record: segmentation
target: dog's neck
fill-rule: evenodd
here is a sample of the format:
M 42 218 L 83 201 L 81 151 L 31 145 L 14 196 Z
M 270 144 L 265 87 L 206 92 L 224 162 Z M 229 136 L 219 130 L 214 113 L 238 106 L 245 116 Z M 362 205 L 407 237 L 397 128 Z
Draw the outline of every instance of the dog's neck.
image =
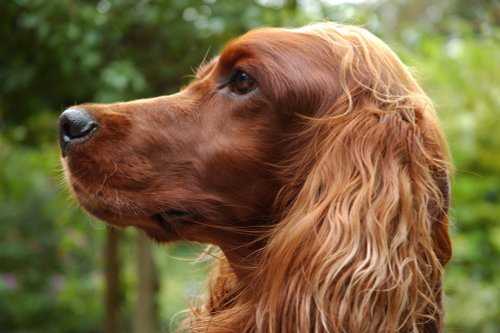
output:
M 247 244 L 234 246 L 220 245 L 220 247 L 230 266 L 233 271 L 237 277 L 240 282 L 247 281 L 257 265 L 259 260 L 261 245 L 256 243 L 245 243 Z

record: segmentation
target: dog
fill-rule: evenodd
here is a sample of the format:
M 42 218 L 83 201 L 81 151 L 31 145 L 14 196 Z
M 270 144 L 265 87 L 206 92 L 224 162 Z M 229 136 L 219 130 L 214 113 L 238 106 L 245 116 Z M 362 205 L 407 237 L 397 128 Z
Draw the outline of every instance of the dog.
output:
M 97 218 L 117 227 L 134 226 L 144 231 L 159 243 L 185 240 L 217 245 L 224 255 L 212 275 L 207 303 L 194 309 L 183 327 L 192 332 L 443 332 L 443 271 L 451 256 L 448 222 L 451 165 L 446 143 L 434 107 L 409 70 L 386 44 L 363 28 L 332 23 L 319 23 L 296 29 L 258 28 L 230 42 L 218 56 L 200 66 L 192 83 L 173 95 L 109 104 L 83 104 L 70 107 L 59 117 L 62 163 L 68 183 L 82 207 Z

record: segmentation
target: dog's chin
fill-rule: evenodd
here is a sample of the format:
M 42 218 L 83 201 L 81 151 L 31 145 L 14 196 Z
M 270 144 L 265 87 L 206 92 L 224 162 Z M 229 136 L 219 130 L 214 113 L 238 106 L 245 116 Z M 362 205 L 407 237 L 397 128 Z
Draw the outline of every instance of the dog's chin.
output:
M 112 204 L 108 205 L 101 200 L 93 200 L 81 192 L 74 188 L 75 195 L 82 208 L 96 218 L 112 226 L 120 228 L 129 227 L 135 227 L 143 230 L 153 239 L 161 243 L 177 241 L 185 239 L 187 231 L 191 229 L 196 218 L 195 214 L 185 210 L 169 208 L 163 209 L 158 209 L 157 212 L 148 212 L 138 209 L 129 211 L 125 209 L 114 209 Z

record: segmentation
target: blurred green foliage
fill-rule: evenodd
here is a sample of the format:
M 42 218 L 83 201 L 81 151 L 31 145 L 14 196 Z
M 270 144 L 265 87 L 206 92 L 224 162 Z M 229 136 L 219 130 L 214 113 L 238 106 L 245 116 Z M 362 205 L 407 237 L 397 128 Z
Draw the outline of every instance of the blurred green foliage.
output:
M 446 285 L 447 285 L 446 302 L 448 326 L 450 332 L 498 332 L 500 325 L 500 267 L 499 263 L 500 245 L 500 145 L 500 82 L 494 74 L 500 70 L 500 46 L 499 39 L 482 38 L 469 31 L 459 37 L 423 36 L 418 44 L 414 46 L 411 55 L 423 78 L 423 82 L 430 96 L 436 103 L 453 155 L 456 166 L 456 172 L 452 195 L 451 228 L 454 252 L 453 260 L 447 268 Z
M 127 0 L 75 1 L 13 0 L 0 3 L 0 332 L 101 332 L 103 314 L 102 293 L 103 289 L 102 260 L 105 227 L 78 209 L 65 187 L 58 161 L 56 121 L 59 112 L 73 104 L 91 101 L 108 102 L 160 95 L 173 92 L 188 81 L 193 70 L 204 58 L 215 55 L 226 41 L 249 29 L 262 25 L 281 26 L 299 26 L 317 18 L 360 24 L 375 32 L 390 44 L 408 64 L 416 68 L 425 89 L 436 103 L 456 163 L 456 176 L 453 186 L 452 233 L 455 256 L 447 268 L 446 286 L 447 332 L 498 332 L 500 325 L 500 223 L 500 79 L 500 3 L 496 0 L 473 1 L 451 0 L 439 2 L 398 0 L 334 5 L 332 1 L 226 0 L 131 1 Z M 202 284 L 205 269 L 191 264 L 198 250 L 191 245 L 181 245 L 155 248 L 155 256 L 160 272 L 160 310 L 162 331 L 169 331 L 171 317 L 186 305 Z M 132 255 L 134 231 L 127 231 L 120 246 L 123 262 L 123 331 L 129 331 L 136 273 Z
M 0 330 L 4 332 L 92 332 L 99 324 L 98 315 L 103 310 L 99 300 L 100 284 L 96 267 L 100 267 L 98 254 L 102 243 L 98 235 L 87 230 L 90 224 L 89 219 L 76 210 L 76 205 L 69 202 L 65 196 L 58 191 L 55 175 L 57 159 L 57 151 L 52 147 L 22 148 L 2 140 L 0 140 L 0 233 Z M 83 317 L 90 319 L 82 321 Z M 80 325 L 74 325 L 77 321 Z

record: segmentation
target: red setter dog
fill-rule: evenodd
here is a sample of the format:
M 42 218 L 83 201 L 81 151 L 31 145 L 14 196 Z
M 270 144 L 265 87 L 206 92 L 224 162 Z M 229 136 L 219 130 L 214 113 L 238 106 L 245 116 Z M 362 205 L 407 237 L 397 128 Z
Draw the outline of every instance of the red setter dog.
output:
M 177 94 L 122 103 L 75 105 L 60 116 L 60 140 L 66 177 L 81 205 L 95 217 L 117 226 L 137 226 L 159 242 L 186 240 L 214 244 L 225 254 L 213 276 L 207 304 L 194 310 L 186 325 L 193 332 L 443 332 L 442 284 L 443 268 L 450 258 L 451 248 L 447 226 L 449 202 L 449 165 L 447 147 L 432 104 L 407 69 L 383 41 L 361 28 L 327 23 L 296 29 L 265 28 L 252 31 L 229 43 L 218 57 L 200 67 L 194 80 Z

